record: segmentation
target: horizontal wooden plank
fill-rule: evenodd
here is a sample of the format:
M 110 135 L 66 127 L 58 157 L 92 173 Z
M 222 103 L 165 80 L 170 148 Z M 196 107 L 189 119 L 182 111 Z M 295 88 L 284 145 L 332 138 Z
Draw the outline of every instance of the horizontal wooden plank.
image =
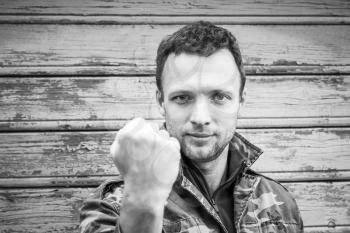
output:
M 305 233 L 348 233 L 350 231 L 350 227 L 349 226 L 345 226 L 333 227 L 333 225 L 331 221 L 328 227 L 305 227 L 304 230 Z
M 350 206 L 349 197 L 350 199 L 350 182 L 330 183 L 309 183 L 287 184 L 283 185 L 292 193 L 298 204 L 305 226 L 320 226 L 324 225 L 329 226 L 346 225 L 350 222 L 350 218 L 347 212 Z
M 120 24 L 135 25 L 156 24 L 161 25 L 188 24 L 200 20 L 206 20 L 217 24 L 238 25 L 350 25 L 350 17 L 341 17 L 337 16 L 333 17 L 329 17 L 301 16 L 297 17 L 293 16 L 207 16 L 209 15 L 201 16 L 142 16 L 99 16 L 95 16 L 49 15 L 0 15 L 0 24 L 81 24 L 118 25 Z
M 90 176 L 86 175 L 72 176 L 60 176 L 44 177 L 40 176 L 9 178 L 0 178 L 0 188 L 68 188 L 95 187 L 102 183 L 105 180 L 117 177 L 120 174 L 111 174 L 109 175 L 94 175 Z M 281 171 L 273 172 L 259 172 L 263 175 L 271 178 L 283 183 L 290 183 L 313 182 L 346 182 L 350 181 L 350 170 L 333 170 L 321 171 L 299 171 L 285 172 Z
M 154 61 L 157 47 L 162 38 L 178 29 L 181 25 L 51 25 L 33 25 L 29 24 L 19 25 L 13 25 L 1 24 L 0 29 L 2 40 L 0 47 L 0 66 L 5 67 L 26 67 L 39 66 L 45 69 L 46 66 L 111 66 L 118 67 L 131 73 L 140 73 L 144 71 L 154 70 Z M 303 67 L 314 66 L 312 69 L 320 70 L 319 66 L 349 66 L 350 47 L 349 26 L 319 26 L 315 25 L 303 26 L 289 26 L 281 25 L 259 26 L 235 25 L 223 25 L 235 34 L 241 46 L 245 65 L 262 66 L 273 66 L 278 68 L 292 66 L 296 73 L 295 67 L 299 65 Z M 284 70 L 279 72 L 288 72 Z
M 136 67 L 111 65 L 107 66 L 68 66 L 24 66 L 20 67 L 16 66 L 9 67 L 2 67 L 0 70 L 0 77 L 6 77 L 10 76 L 14 77 L 23 76 L 39 76 L 43 77 L 52 76 L 105 76 L 130 75 L 128 76 L 137 75 L 154 75 L 154 66 L 146 67 L 142 67 L 142 69 L 134 69 Z M 245 72 L 249 75 L 256 75 L 267 74 L 282 75 L 297 74 L 301 75 L 326 74 L 350 74 L 350 66 L 336 65 L 326 66 L 328 65 L 281 65 L 275 66 L 253 65 L 245 65 Z
M 0 188 L 8 189 L 21 188 L 79 188 L 83 187 L 87 188 L 96 187 L 104 181 L 108 179 L 119 177 L 119 173 L 114 175 L 86 176 L 69 176 L 39 177 L 33 177 L 29 178 L 25 177 L 17 178 L 0 178 Z
M 93 189 L 77 188 L 79 189 L 29 189 L 7 190 L 0 190 L 0 232 L 62 232 L 76 232 L 79 224 L 79 209 L 82 203 Z
M 2 0 L 0 4 L 0 14 L 31 14 L 44 15 L 48 14 L 55 15 L 67 14 L 74 15 L 210 15 L 304 15 L 308 16 L 310 15 L 335 16 L 350 15 L 349 11 L 350 7 L 349 2 L 345 0 L 338 0 L 326 1 L 310 0 L 306 1 L 300 0 L 267 0 L 261 1 L 249 0 L 241 1 L 219 0 L 205 0 L 199 2 L 195 0 L 179 0 L 175 2 L 169 1 L 146 0 L 132 1 L 123 0 L 119 1 L 87 0 L 74 1 L 64 0 L 58 0 L 54 1 L 46 0 L 29 0 L 25 1 L 17 0 Z
M 60 189 L 0 189 L 0 232 L 33 232 L 49 232 L 53 231 L 58 232 L 70 232 L 77 227 L 78 222 L 79 210 L 80 205 L 88 196 L 92 189 L 79 188 Z M 311 226 L 325 227 L 331 224 L 331 226 L 350 226 L 350 220 L 347 214 L 349 206 L 350 192 L 350 183 L 345 183 L 341 182 L 332 184 L 326 183 L 310 183 L 288 184 L 285 185 L 295 197 L 300 208 L 304 223 L 306 227 Z
M 85 120 L 73 120 L 29 121 L 28 120 L 22 121 L 0 121 L 0 132 L 24 132 L 33 131 L 37 132 L 48 131 L 80 131 L 119 130 L 128 120 Z M 238 129 L 276 128 L 291 128 L 328 127 L 350 127 L 350 117 L 331 117 L 333 118 L 325 117 L 309 117 L 307 118 L 242 118 L 238 119 Z M 161 124 L 165 119 L 147 119 L 155 123 Z
M 54 132 L 32 133 L 0 133 L 0 177 L 3 178 L 72 176 L 77 177 L 119 174 L 109 155 L 109 148 L 115 137 L 115 132 L 108 131 L 106 132 Z M 239 130 L 245 137 L 265 151 L 253 166 L 255 170 L 262 172 L 277 173 L 273 177 L 293 180 L 299 176 L 293 172 L 309 172 L 309 174 L 300 174 L 299 178 L 305 177 L 309 180 L 321 178 L 326 180 L 332 177 L 341 179 L 348 176 L 350 160 L 350 128 L 309 128 L 305 129 L 259 129 Z M 288 171 L 290 176 L 285 176 Z
M 155 78 L 151 76 L 137 77 L 82 77 L 18 78 L 12 77 L 0 78 L 0 110 L 1 130 L 21 129 L 21 121 L 23 129 L 29 127 L 31 122 L 40 121 L 47 121 L 41 125 L 45 128 L 45 124 L 51 124 L 51 128 L 64 129 L 68 127 L 92 129 L 101 128 L 108 129 L 115 120 L 121 120 L 130 119 L 136 116 L 142 116 L 149 119 L 162 119 L 155 100 Z M 350 76 L 249 76 L 246 85 L 246 100 L 240 112 L 240 119 L 246 123 L 238 127 L 251 127 L 255 126 L 264 127 L 278 126 L 282 127 L 299 125 L 297 121 L 292 118 L 303 118 L 309 125 L 330 125 L 334 123 L 340 125 L 349 124 L 348 118 L 350 114 Z M 68 125 L 60 123 L 60 121 L 67 122 Z M 23 125 L 28 121 L 27 126 Z

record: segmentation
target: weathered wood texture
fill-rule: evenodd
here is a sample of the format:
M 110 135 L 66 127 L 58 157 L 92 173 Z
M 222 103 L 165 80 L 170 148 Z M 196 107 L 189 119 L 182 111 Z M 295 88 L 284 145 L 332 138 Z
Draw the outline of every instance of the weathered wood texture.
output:
M 188 24 L 200 20 L 210 21 L 217 24 L 238 25 L 316 25 L 350 25 L 350 17 L 346 17 L 336 16 L 330 17 L 290 16 L 287 17 L 283 16 L 206 16 L 170 16 L 172 17 L 154 15 L 146 16 L 142 15 L 132 16 L 108 15 L 81 16 L 63 15 L 0 15 L 0 24 L 74 24 L 119 25 L 125 24 L 132 25 L 143 25 L 147 24 L 160 25 L 175 25 Z
M 115 132 L 46 132 L 42 133 L 0 133 L 0 156 L 1 178 L 22 177 L 54 177 L 49 181 L 54 187 L 55 177 L 70 176 L 74 177 L 114 175 L 118 173 L 109 156 L 109 148 L 115 136 Z M 265 129 L 239 130 L 243 135 L 264 150 L 264 154 L 253 166 L 257 171 L 273 173 L 274 178 L 283 178 L 291 181 L 302 178 L 312 180 L 317 178 L 337 180 L 348 176 L 350 160 L 350 128 L 321 129 L 310 128 L 308 129 Z M 29 179 L 27 186 L 31 185 Z
M 90 77 L 18 78 L 12 77 L 0 78 L 0 129 L 5 130 L 16 128 L 20 130 L 20 126 L 15 126 L 14 122 L 38 121 L 40 125 L 44 120 L 54 129 L 65 128 L 57 126 L 59 121 L 66 121 L 73 128 L 80 128 L 83 121 L 87 121 L 84 129 L 108 129 L 112 125 L 107 121 L 130 119 L 136 116 L 142 116 L 149 119 L 162 119 L 155 101 L 155 80 L 154 76 L 134 77 L 118 77 Z M 347 122 L 342 119 L 350 116 L 350 76 L 345 75 L 341 76 L 248 76 L 246 87 L 246 99 L 240 113 L 241 122 L 238 127 L 264 127 L 268 126 L 281 127 L 293 127 L 294 119 L 303 118 L 307 126 L 338 125 L 344 126 Z
M 112 66 L 97 65 L 87 66 L 82 65 L 78 66 L 3 66 L 0 70 L 0 76 L 39 76 L 43 77 L 62 76 L 107 76 L 130 75 L 154 75 L 154 66 L 149 67 L 143 66 L 137 69 L 135 64 L 133 68 L 129 66 L 118 66 L 110 65 Z M 247 74 L 272 74 L 276 75 L 279 74 L 283 75 L 298 74 L 312 74 L 330 74 L 334 75 L 343 74 L 350 74 L 350 66 L 344 65 L 295 65 L 270 65 L 266 66 L 262 65 L 245 65 L 245 70 Z
M 165 35 L 170 34 L 180 27 L 180 25 L 95 25 L 10 25 L 2 24 L 0 28 L 1 39 L 0 44 L 0 66 L 7 68 L 2 71 L 2 75 L 9 74 L 15 74 L 18 67 L 36 67 L 36 72 L 47 74 L 46 68 L 53 67 L 59 67 L 69 73 L 69 69 L 73 67 L 78 73 L 86 73 L 85 66 L 106 66 L 119 67 L 113 71 L 122 74 L 153 74 L 156 49 L 160 41 Z M 304 73 L 311 72 L 321 73 L 325 71 L 336 72 L 349 71 L 350 43 L 350 27 L 346 26 L 256 26 L 224 25 L 236 35 L 241 46 L 245 63 L 248 67 L 249 73 L 266 73 L 267 71 L 277 73 Z M 327 66 L 324 71 L 323 66 Z M 24 73 L 23 69 L 19 72 Z
M 77 228 L 79 213 L 78 211 L 82 203 L 88 196 L 92 189 L 78 188 L 63 189 L 0 189 L 0 232 L 70 232 Z M 331 224 L 331 226 L 343 225 L 348 226 L 344 229 L 349 229 L 350 221 L 349 215 L 350 183 L 337 182 L 332 184 L 326 183 L 310 183 L 284 184 L 295 197 L 298 203 L 306 227 L 311 226 L 325 227 Z M 320 232 L 326 232 L 326 229 Z M 331 232 L 337 232 L 330 229 Z
M 66 176 L 50 176 L 46 177 L 36 176 L 25 177 L 5 178 L 0 178 L 0 188 L 4 188 L 8 189 L 13 188 L 80 188 L 84 187 L 88 188 L 97 186 L 108 179 L 114 178 L 120 174 L 98 175 L 92 175 L 90 176 L 86 175 Z M 270 172 L 262 172 L 260 173 L 279 182 L 288 183 L 313 182 L 350 182 L 350 170 L 342 171 L 337 170 L 333 170 L 321 171 L 296 171 L 286 172 L 282 171 Z
M 59 15 L 63 14 L 80 15 L 159 15 L 167 16 L 172 15 L 204 15 L 208 16 L 215 15 L 262 15 L 275 16 L 277 15 L 286 16 L 290 15 L 297 16 L 303 15 L 308 16 L 349 16 L 350 3 L 346 0 L 334 0 L 330 1 L 310 0 L 306 1 L 300 0 L 266 0 L 262 1 L 250 0 L 241 1 L 219 0 L 205 0 L 199 2 L 195 0 L 161 1 L 154 0 L 130 1 L 126 0 L 118 1 L 88 0 L 80 0 L 76 1 L 64 0 L 49 1 L 51 0 L 2 0 L 0 4 L 0 14 L 31 14 L 40 15 L 44 14 Z
M 76 120 L 44 121 L 32 121 L 28 120 L 22 121 L 0 121 L 0 131 L 12 132 L 53 131 L 77 131 L 86 130 L 90 131 L 107 130 L 118 130 L 130 120 L 124 119 L 120 120 L 110 120 Z M 334 117 L 330 118 L 326 117 L 309 117 L 307 118 L 242 118 L 238 119 L 238 129 L 275 128 L 291 128 L 320 127 L 350 127 L 350 117 Z M 161 119 L 147 119 L 160 125 L 165 120 Z
M 266 0 L 262 1 L 248 0 L 243 1 L 217 0 L 141 1 L 67 0 L 1 0 L 0 5 L 0 124 L 0 212 L 0 232 L 72 232 L 77 230 L 79 207 L 90 191 L 103 180 L 119 173 L 109 158 L 109 147 L 116 131 L 132 116 L 143 116 L 159 123 L 161 119 L 154 101 L 154 62 L 156 49 L 161 39 L 185 24 L 200 19 L 206 19 L 226 27 L 236 35 L 241 46 L 247 73 L 253 75 L 248 77 L 246 102 L 239 121 L 239 127 L 254 129 L 238 130 L 266 151 L 252 167 L 280 181 L 284 181 L 299 203 L 307 232 L 350 233 L 350 182 L 349 152 L 350 148 L 350 75 L 350 3 L 346 0 L 323 1 L 315 0 Z M 48 130 L 63 130 L 63 132 L 44 132 Z M 20 132 L 27 130 L 37 132 Z M 10 133 L 4 131 L 20 131 Z

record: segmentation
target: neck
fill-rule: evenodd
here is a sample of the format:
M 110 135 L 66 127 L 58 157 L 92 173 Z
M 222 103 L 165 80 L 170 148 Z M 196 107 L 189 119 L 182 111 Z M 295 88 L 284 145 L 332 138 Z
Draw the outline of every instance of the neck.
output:
M 219 157 L 212 161 L 208 162 L 195 162 L 195 163 L 200 170 L 204 177 L 208 185 L 209 191 L 211 195 L 212 195 L 219 186 L 226 167 L 227 166 L 228 150 L 229 146 L 227 145 Z

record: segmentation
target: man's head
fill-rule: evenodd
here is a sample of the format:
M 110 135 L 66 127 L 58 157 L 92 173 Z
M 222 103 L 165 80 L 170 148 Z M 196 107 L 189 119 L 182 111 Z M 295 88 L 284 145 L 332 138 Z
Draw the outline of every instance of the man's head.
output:
M 229 31 L 207 22 L 200 22 L 184 27 L 162 41 L 159 47 L 157 55 L 157 99 L 162 113 L 165 117 L 167 128 L 171 136 L 175 137 L 179 140 L 183 154 L 194 161 L 211 161 L 218 157 L 228 144 L 236 128 L 237 117 L 240 106 L 243 100 L 243 90 L 245 82 L 245 78 L 241 56 L 236 39 Z
M 223 48 L 228 49 L 234 58 L 240 74 L 241 83 L 240 84 L 240 97 L 243 101 L 243 92 L 246 79 L 243 64 L 241 53 L 236 38 L 226 29 L 205 21 L 201 21 L 188 25 L 180 29 L 162 40 L 157 50 L 156 65 L 156 82 L 158 90 L 162 91 L 162 77 L 164 66 L 169 54 L 173 53 L 177 55 L 181 53 L 188 53 L 206 57 Z

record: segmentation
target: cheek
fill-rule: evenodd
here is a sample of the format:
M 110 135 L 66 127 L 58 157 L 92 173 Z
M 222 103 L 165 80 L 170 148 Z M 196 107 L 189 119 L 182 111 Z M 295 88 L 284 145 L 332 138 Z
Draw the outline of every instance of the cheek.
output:
M 182 109 L 177 108 L 170 106 L 166 106 L 165 111 L 165 118 L 167 126 L 167 129 L 171 136 L 180 136 L 182 131 L 182 129 L 186 123 L 187 117 L 187 112 Z
M 165 103 L 165 113 L 166 119 L 172 122 L 177 122 L 182 123 L 180 122 L 185 122 L 188 117 L 189 112 L 188 108 L 176 106 L 175 104 L 167 103 Z
M 218 122 L 220 122 L 220 124 L 227 124 L 225 125 L 235 124 L 238 116 L 239 106 L 240 105 L 235 105 L 233 106 L 225 107 L 221 107 L 215 108 L 213 116 L 216 120 Z

